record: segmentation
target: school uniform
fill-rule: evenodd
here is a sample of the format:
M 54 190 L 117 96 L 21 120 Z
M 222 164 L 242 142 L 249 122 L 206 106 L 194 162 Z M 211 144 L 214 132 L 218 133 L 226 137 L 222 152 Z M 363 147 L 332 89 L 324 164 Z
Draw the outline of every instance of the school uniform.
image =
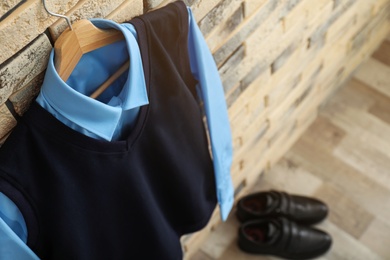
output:
M 53 65 L 53 52 L 49 63 L 44 85 L 36 103 L 31 106 L 0 150 L 0 192 L 15 203 L 26 223 L 27 245 L 39 258 L 47 259 L 180 259 L 182 256 L 179 239 L 181 235 L 199 230 L 206 224 L 218 199 L 225 219 L 230 210 L 232 202 L 232 189 L 229 171 L 231 160 L 231 147 L 230 132 L 222 138 L 215 137 L 215 118 L 221 118 L 212 100 L 213 91 L 206 87 L 210 80 L 201 69 L 204 59 L 196 57 L 196 51 L 189 51 L 188 47 L 200 51 L 204 50 L 191 37 L 200 32 L 188 33 L 196 23 L 190 23 L 186 7 L 182 2 L 176 2 L 156 11 L 148 13 L 121 25 L 105 20 L 92 20 L 97 27 L 119 29 L 125 34 L 125 41 L 103 48 L 83 57 L 66 84 L 60 81 Z M 88 93 L 106 77 L 103 73 L 111 74 L 130 56 L 130 69 L 96 101 L 87 97 Z M 204 100 L 214 160 L 211 160 L 198 97 Z M 105 64 L 107 68 L 88 70 L 89 65 Z M 66 100 L 68 106 L 63 106 L 55 100 Z M 203 84 L 203 88 L 196 90 L 197 80 Z M 217 93 L 221 96 L 222 87 L 217 85 Z M 80 75 L 84 75 L 85 81 L 80 83 Z M 111 55 L 108 62 L 107 53 Z

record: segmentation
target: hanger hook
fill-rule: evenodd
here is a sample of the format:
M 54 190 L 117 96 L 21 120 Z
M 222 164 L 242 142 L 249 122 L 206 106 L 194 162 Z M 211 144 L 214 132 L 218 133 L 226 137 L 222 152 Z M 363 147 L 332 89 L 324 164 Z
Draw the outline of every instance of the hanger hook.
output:
M 68 19 L 70 18 L 64 15 L 54 13 L 49 10 L 48 9 L 46 5 L 46 1 L 44 0 L 42 0 L 43 5 L 45 9 L 50 15 L 66 19 L 67 22 L 70 29 L 73 30 L 70 19 Z

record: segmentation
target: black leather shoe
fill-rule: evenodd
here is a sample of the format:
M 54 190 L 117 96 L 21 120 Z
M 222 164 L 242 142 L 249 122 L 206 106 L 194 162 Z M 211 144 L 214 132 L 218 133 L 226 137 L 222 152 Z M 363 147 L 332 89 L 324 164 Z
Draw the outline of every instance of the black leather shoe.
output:
M 310 225 L 315 224 L 323 220 L 328 215 L 328 208 L 326 204 L 314 198 L 296 195 L 290 195 L 284 192 L 272 191 L 267 192 L 259 192 L 245 196 L 238 201 L 236 214 L 239 220 L 243 222 L 256 219 L 278 217 L 285 217 L 297 223 L 301 224 Z
M 250 221 L 245 223 L 240 227 L 239 232 L 238 245 L 241 250 L 248 253 L 255 254 L 271 255 L 289 259 L 309 259 L 317 257 L 328 251 L 331 246 L 332 242 L 331 236 L 323 231 L 307 226 L 301 226 L 285 218 L 277 218 L 273 219 L 265 219 Z

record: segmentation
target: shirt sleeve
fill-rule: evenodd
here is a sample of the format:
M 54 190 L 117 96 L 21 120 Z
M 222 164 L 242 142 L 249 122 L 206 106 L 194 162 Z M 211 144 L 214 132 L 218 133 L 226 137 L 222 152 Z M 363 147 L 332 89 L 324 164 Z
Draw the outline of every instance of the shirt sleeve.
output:
M 5 260 L 11 260 L 15 259 L 22 260 L 34 260 L 39 259 L 26 244 L 27 238 L 27 231 L 25 223 L 23 217 L 21 213 L 17 207 L 10 199 L 0 192 L 0 255 L 0 259 Z
M 221 217 L 224 222 L 232 208 L 234 200 L 234 190 L 230 174 L 230 170 L 232 162 L 233 153 L 231 132 L 223 88 L 216 65 L 205 40 L 198 26 L 190 8 L 188 8 L 189 16 L 189 44 L 188 42 L 191 68 L 192 73 L 199 83 L 198 89 L 199 95 L 203 102 L 207 121 L 212 151 L 214 169 L 216 182 L 217 196 L 220 208 Z

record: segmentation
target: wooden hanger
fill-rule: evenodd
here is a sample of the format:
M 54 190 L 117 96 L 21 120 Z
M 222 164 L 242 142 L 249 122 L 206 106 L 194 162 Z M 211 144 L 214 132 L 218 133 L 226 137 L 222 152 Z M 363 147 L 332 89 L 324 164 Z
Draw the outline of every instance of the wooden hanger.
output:
M 85 19 L 77 21 L 72 25 L 69 18 L 65 16 L 53 13 L 47 9 L 45 0 L 42 0 L 45 9 L 49 14 L 63 18 L 65 18 L 69 27 L 62 33 L 54 44 L 55 56 L 55 67 L 59 75 L 63 81 L 67 81 L 72 72 L 80 60 L 82 55 L 89 52 L 108 45 L 123 39 L 125 39 L 121 31 L 113 29 L 105 30 L 100 29 L 93 25 L 90 21 Z M 129 67 L 129 62 L 125 62 L 117 72 L 115 73 L 98 88 L 95 91 L 91 96 L 93 99 L 97 97 Z

